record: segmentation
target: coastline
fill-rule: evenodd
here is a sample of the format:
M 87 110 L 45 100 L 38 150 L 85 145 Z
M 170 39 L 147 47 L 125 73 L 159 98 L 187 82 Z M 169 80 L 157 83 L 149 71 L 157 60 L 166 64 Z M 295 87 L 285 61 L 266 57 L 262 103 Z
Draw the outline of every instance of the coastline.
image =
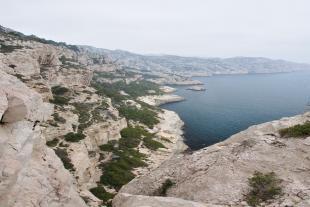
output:
M 158 106 L 169 103 L 184 101 L 185 99 L 185 98 L 178 95 L 172 94 L 165 94 L 163 95 L 152 95 L 139 97 L 138 100 L 148 104 L 152 106 Z
M 156 133 L 157 141 L 161 142 L 167 148 L 161 148 L 156 151 L 151 151 L 146 148 L 140 148 L 139 151 L 143 153 L 148 155 L 148 167 L 137 168 L 134 172 L 139 176 L 143 175 L 159 166 L 164 162 L 168 160 L 172 157 L 177 154 L 181 154 L 189 148 L 184 141 L 185 137 L 184 136 L 184 130 L 183 132 L 184 123 L 176 112 L 164 109 L 161 108 L 161 112 L 158 115 L 160 122 L 156 125 L 152 131 L 152 133 Z M 179 99 L 171 100 L 173 99 L 167 99 L 159 104 L 155 101 L 150 98 L 153 97 L 157 98 L 160 97 L 165 98 L 173 96 L 173 97 L 178 95 L 169 95 L 166 94 L 161 96 L 148 96 L 140 97 L 140 100 L 153 106 L 159 106 L 168 103 L 176 102 L 184 100 L 184 98 L 179 96 Z

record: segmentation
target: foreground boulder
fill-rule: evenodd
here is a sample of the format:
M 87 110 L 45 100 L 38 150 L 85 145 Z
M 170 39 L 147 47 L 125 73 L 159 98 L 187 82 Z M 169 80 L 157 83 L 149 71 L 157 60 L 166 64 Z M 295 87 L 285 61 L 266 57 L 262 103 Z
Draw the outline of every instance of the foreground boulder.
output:
M 120 193 L 114 200 L 114 207 L 123 207 L 120 201 L 128 203 L 127 207 L 144 206 L 131 201 L 140 199 L 140 195 L 149 196 L 156 196 L 167 180 L 171 180 L 174 184 L 166 189 L 165 196 L 203 203 L 208 206 L 218 205 L 219 206 L 247 206 L 245 196 L 249 191 L 248 180 L 256 170 L 263 173 L 273 172 L 282 180 L 281 185 L 284 193 L 264 206 L 310 206 L 310 146 L 309 142 L 310 138 L 283 138 L 278 134 L 279 129 L 285 128 L 310 121 L 310 113 L 290 118 L 284 118 L 278 121 L 274 121 L 251 127 L 244 131 L 237 134 L 222 142 L 187 155 L 179 155 L 168 161 L 167 161 L 158 168 L 146 175 L 135 179 L 121 189 Z M 145 205 L 150 207 L 161 206 L 165 206 L 166 200 L 154 198 L 149 199 L 156 200 L 156 204 Z
M 45 121 L 51 114 L 53 110 L 52 105 L 43 102 L 41 96 L 28 88 L 15 77 L 0 71 L 0 114 L 2 118 L 0 128 L 0 207 L 19 207 L 30 206 L 53 207 L 63 206 L 74 207 L 82 207 L 86 206 L 84 202 L 79 196 L 73 183 L 73 180 L 69 172 L 64 168 L 62 163 L 52 150 L 46 147 L 45 141 L 45 137 L 42 136 L 40 122 Z

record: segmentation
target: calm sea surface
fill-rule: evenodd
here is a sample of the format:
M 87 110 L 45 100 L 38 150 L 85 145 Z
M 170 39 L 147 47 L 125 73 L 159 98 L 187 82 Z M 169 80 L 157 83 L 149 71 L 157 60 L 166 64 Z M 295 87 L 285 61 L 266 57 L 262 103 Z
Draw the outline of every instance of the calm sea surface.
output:
M 194 78 L 204 83 L 207 90 L 203 92 L 199 92 L 186 90 L 186 87 L 177 87 L 178 91 L 175 93 L 186 98 L 186 101 L 163 105 L 162 108 L 168 109 L 177 112 L 185 123 L 185 133 L 186 143 L 194 150 L 216 143 L 225 139 L 234 134 L 247 128 L 252 125 L 302 113 L 307 109 L 306 105 L 310 100 L 310 72 L 301 72 L 299 73 L 265 74 L 253 75 L 231 75 Z

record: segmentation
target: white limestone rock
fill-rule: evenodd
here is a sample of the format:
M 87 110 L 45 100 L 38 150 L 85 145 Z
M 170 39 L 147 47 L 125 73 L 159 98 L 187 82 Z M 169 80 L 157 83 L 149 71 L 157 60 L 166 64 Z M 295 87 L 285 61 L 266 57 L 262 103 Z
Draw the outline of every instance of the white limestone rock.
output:
M 6 110 L 7 110 L 8 106 L 8 102 L 6 94 L 3 90 L 0 90 L 0 119 L 2 122 L 3 115 Z
M 208 206 L 202 203 L 194 202 L 172 197 L 152 197 L 139 195 L 135 195 L 125 194 L 122 193 L 117 195 L 113 202 L 113 206 L 122 207 L 217 207 L 214 205 L 208 205 Z
M 41 125 L 36 125 L 36 121 L 43 121 L 49 117 L 53 110 L 53 106 L 43 102 L 41 96 L 28 88 L 16 78 L 1 71 L 0 72 L 0 82 L 1 94 L 8 97 L 8 108 L 4 112 L 4 123 L 0 125 L 0 206 L 9 207 L 39 206 L 44 207 L 61 207 L 65 206 L 72 207 L 86 207 L 86 205 L 79 195 L 75 186 L 71 175 L 64 167 L 60 160 L 51 149 L 47 148 L 45 138 L 42 134 Z M 5 106 L 5 98 L 1 98 L 0 105 Z

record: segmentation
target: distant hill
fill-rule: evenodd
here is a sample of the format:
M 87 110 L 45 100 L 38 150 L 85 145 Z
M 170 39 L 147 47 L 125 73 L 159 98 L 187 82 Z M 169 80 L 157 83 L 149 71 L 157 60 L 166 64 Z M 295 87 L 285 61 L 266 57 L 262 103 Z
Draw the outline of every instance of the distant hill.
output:
M 232 74 L 255 73 L 269 73 L 290 72 L 306 70 L 310 70 L 310 65 L 308 64 L 298 63 L 281 60 L 276 60 L 260 57 L 244 57 L 222 58 L 209 58 L 189 57 L 185 57 L 169 55 L 142 55 L 120 50 L 115 50 L 99 49 L 87 46 L 87 50 L 91 50 L 103 53 L 107 55 L 112 59 L 117 62 L 124 65 L 142 70 L 178 72 L 184 74 L 188 74 L 192 73 L 195 74 L 199 73 L 204 74 L 204 73 L 213 74 Z

